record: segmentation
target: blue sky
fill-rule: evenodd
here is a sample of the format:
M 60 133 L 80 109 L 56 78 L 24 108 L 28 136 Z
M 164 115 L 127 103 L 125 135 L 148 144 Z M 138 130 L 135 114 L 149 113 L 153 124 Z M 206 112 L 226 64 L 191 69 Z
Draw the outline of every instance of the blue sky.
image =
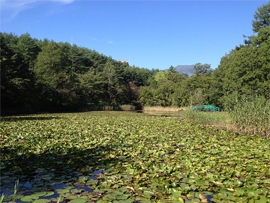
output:
M 268 2 L 268 0 L 251 0 L 247 1 L 239 0 L 207 0 L 180 0 L 176 1 L 154 0 L 119 1 L 111 0 L 106 1 L 90 0 L 1 0 L 1 13 L 0 28 L 1 32 L 13 33 L 19 36 L 27 32 L 34 38 L 41 39 L 45 38 L 59 42 L 67 42 L 91 49 L 117 60 L 127 60 L 132 65 L 143 68 L 164 70 L 171 66 L 184 65 L 192 65 L 199 62 L 211 64 L 211 68 L 217 68 L 222 57 L 236 46 L 243 43 L 243 35 L 253 35 L 252 28 L 252 21 L 257 8 Z

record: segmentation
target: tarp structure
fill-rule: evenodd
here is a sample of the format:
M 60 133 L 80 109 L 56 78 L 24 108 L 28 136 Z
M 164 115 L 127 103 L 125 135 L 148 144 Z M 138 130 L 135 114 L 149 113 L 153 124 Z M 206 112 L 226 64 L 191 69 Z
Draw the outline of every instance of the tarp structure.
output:
M 194 106 L 190 107 L 194 110 L 201 111 L 207 111 L 211 112 L 220 111 L 220 108 L 212 105 L 196 105 L 198 106 Z

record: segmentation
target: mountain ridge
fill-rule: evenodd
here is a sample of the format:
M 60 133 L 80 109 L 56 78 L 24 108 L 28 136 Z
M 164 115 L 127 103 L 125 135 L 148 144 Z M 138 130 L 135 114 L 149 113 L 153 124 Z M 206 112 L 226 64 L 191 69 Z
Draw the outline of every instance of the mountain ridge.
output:
M 182 74 L 187 74 L 189 77 L 195 74 L 194 65 L 179 65 L 175 67 L 176 71 Z

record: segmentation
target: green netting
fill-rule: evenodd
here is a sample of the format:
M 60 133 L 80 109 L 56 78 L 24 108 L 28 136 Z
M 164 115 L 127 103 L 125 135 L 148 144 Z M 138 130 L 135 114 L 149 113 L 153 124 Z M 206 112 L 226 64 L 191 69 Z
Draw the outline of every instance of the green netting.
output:
M 210 111 L 211 112 L 220 111 L 220 108 L 212 105 L 199 105 L 191 107 L 193 110 L 202 111 Z

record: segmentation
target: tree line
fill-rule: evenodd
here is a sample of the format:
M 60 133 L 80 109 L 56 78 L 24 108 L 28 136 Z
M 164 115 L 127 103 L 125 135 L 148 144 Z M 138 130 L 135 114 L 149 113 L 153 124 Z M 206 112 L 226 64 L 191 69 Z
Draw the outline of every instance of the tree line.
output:
M 83 110 L 92 105 L 119 105 L 129 104 L 134 106 L 138 109 L 145 105 L 156 106 L 185 106 L 201 104 L 210 104 L 225 108 L 230 108 L 242 97 L 263 97 L 270 100 L 270 2 L 258 8 L 252 23 L 254 36 L 245 36 L 243 44 L 237 46 L 221 58 L 218 69 L 212 70 L 210 65 L 198 63 L 194 65 L 195 73 L 192 77 L 178 73 L 172 65 L 167 70 L 149 69 L 131 66 L 127 63 L 123 63 L 90 49 L 62 42 L 56 42 L 48 39 L 40 40 L 33 38 L 27 33 L 20 36 L 10 33 L 0 33 L 1 53 L 1 110 L 12 110 L 16 112 L 27 113 L 46 111 L 74 111 Z
M 39 40 L 32 38 L 28 33 L 18 36 L 6 33 L 0 33 L 1 47 L 1 109 L 23 109 L 26 111 L 58 111 L 79 110 L 90 104 L 129 104 L 138 105 L 139 95 L 139 87 L 148 85 L 148 79 L 158 70 L 151 70 L 135 67 L 131 67 L 126 63 L 116 61 L 111 58 L 92 50 L 67 43 L 57 42 L 51 41 L 47 39 Z

